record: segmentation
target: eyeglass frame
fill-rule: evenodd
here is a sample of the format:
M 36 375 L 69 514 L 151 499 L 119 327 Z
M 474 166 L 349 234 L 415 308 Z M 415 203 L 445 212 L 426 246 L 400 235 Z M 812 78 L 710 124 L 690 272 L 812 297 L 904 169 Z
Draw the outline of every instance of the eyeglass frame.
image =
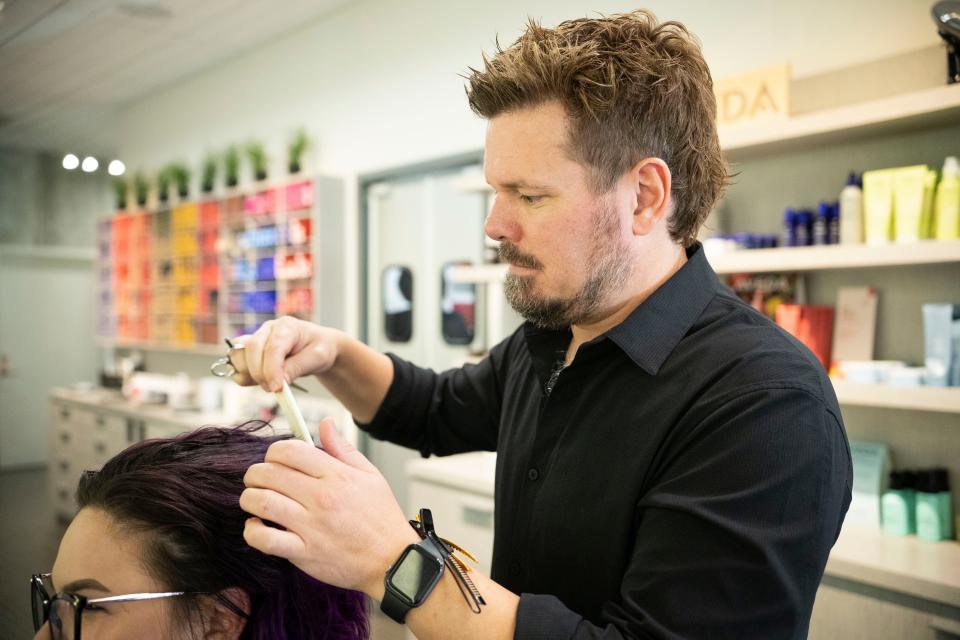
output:
M 49 620 L 53 601 L 60 600 L 67 602 L 75 610 L 73 640 L 81 640 L 81 623 L 83 611 L 90 605 L 143 601 L 189 595 L 212 595 L 234 613 L 245 620 L 249 620 L 249 615 L 220 593 L 212 594 L 204 592 L 197 592 L 189 593 L 184 591 L 162 592 L 150 592 L 110 596 L 99 598 L 90 598 L 60 590 L 51 596 L 42 581 L 51 577 L 51 572 L 31 575 L 31 609 L 34 625 L 34 632 L 39 631 Z M 42 621 L 38 619 L 33 599 L 34 593 L 40 597 L 43 609 Z

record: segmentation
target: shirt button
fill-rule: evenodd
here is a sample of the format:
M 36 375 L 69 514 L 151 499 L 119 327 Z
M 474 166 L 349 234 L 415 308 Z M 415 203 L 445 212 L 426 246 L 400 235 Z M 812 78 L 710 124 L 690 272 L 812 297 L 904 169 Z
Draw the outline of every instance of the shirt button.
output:
M 539 471 L 535 468 L 530 468 L 527 473 L 529 481 L 536 481 L 539 477 Z
M 519 561 L 515 560 L 510 563 L 510 568 L 513 573 L 518 575 L 522 572 L 522 568 L 520 564 Z

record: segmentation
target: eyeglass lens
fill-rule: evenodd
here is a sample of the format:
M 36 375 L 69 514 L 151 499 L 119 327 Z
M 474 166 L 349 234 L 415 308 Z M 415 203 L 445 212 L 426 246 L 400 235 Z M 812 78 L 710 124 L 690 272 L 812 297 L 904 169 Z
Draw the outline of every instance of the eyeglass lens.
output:
M 51 603 L 49 621 L 51 632 L 52 640 L 74 640 L 76 609 L 71 601 L 55 597 Z

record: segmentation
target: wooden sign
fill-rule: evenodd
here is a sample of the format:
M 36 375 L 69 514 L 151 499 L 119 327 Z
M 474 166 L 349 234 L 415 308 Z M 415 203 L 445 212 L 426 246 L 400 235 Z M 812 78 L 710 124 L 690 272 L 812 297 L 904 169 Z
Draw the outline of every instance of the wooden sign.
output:
M 714 89 L 717 105 L 718 125 L 725 126 L 744 123 L 753 123 L 786 119 L 789 115 L 789 100 L 790 68 L 787 64 L 758 70 L 714 82 Z

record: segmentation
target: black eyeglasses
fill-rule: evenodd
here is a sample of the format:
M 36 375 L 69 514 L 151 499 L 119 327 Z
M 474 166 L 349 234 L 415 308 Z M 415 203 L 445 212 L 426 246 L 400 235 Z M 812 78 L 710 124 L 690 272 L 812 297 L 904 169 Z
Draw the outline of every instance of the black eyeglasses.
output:
M 49 579 L 51 574 L 34 574 L 31 578 L 31 603 L 35 633 L 48 621 L 51 640 L 80 640 L 82 615 L 85 610 L 95 610 L 104 604 L 143 601 L 187 595 L 184 591 L 126 594 L 93 599 L 62 591 L 51 596 L 43 583 Z M 248 619 L 248 615 L 221 594 L 215 594 L 216 598 L 222 602 L 231 611 L 244 619 Z M 196 595 L 211 595 L 209 594 L 192 594 Z

